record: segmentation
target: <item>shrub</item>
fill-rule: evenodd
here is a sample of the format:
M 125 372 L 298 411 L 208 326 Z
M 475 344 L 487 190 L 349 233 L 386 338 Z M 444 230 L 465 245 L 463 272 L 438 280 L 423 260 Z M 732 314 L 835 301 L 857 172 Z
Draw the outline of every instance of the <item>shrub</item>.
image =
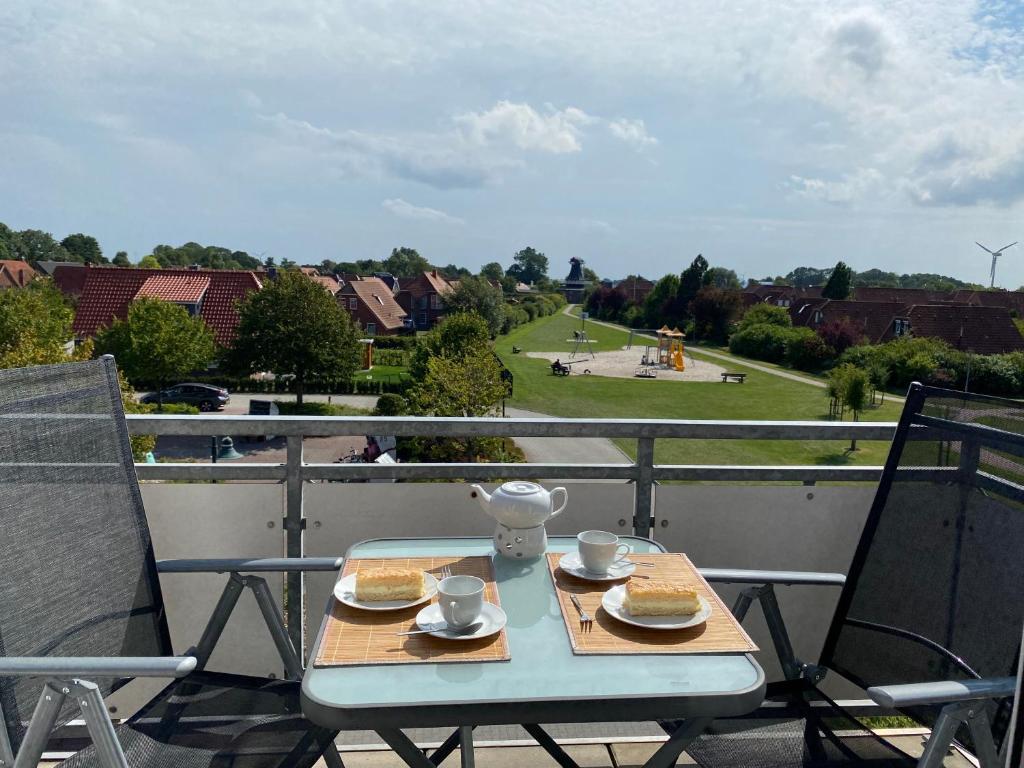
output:
M 817 329 L 817 333 L 827 346 L 831 347 L 836 354 L 841 354 L 851 347 L 863 343 L 865 339 L 863 333 L 852 323 L 848 317 L 843 316 L 824 324 Z
M 793 336 L 791 328 L 773 324 L 759 324 L 742 328 L 732 335 L 729 344 L 730 351 L 739 355 L 770 362 L 780 362 L 784 359 L 786 352 L 786 344 Z
M 745 312 L 739 323 L 739 329 L 743 330 L 756 325 L 771 325 L 783 327 L 792 327 L 792 322 L 788 309 L 770 304 L 759 303 L 752 306 Z
M 405 398 L 399 395 L 389 393 L 381 396 L 378 400 L 372 414 L 376 416 L 398 416 L 407 413 L 407 404 Z
M 791 367 L 806 371 L 817 371 L 827 366 L 836 356 L 835 350 L 825 342 L 821 336 L 808 328 L 801 327 L 791 329 L 791 336 L 786 345 L 785 360 Z
M 351 406 L 314 401 L 305 401 L 301 404 L 294 401 L 287 401 L 275 400 L 280 415 L 329 416 L 341 416 L 362 415 L 366 413 L 365 409 L 356 408 Z
M 1015 395 L 1019 393 L 1024 385 L 1022 378 L 1024 372 L 1020 366 L 1020 362 L 1024 357 L 1020 352 L 1010 354 L 985 356 L 979 355 L 971 357 L 970 366 L 970 380 L 967 387 L 972 391 L 996 395 Z

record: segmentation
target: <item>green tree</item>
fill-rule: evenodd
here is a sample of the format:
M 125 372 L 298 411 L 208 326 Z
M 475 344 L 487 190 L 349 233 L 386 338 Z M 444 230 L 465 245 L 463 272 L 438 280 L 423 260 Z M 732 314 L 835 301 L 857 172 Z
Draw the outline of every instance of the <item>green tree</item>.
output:
M 590 267 L 584 266 L 582 272 L 584 279 L 593 285 L 600 283 L 600 279 L 597 273 L 592 269 Z
M 422 272 L 430 270 L 431 266 L 427 259 L 421 256 L 415 248 L 404 247 L 393 248 L 390 256 L 383 261 L 383 270 L 376 271 L 386 271 L 396 276 L 414 276 Z
M 450 263 L 439 270 L 447 279 L 452 280 L 461 279 L 464 277 L 472 276 L 472 272 L 467 268 Z
M 506 274 L 510 275 L 519 281 L 529 284 L 543 281 L 547 278 L 548 259 L 544 254 L 529 246 L 515 253 L 513 260 L 513 264 L 506 270 Z
M 297 404 L 302 404 L 306 382 L 311 378 L 320 377 L 340 381 L 348 381 L 360 364 L 360 349 L 357 335 L 348 314 L 322 286 L 299 272 L 280 272 L 275 280 L 269 281 L 261 291 L 249 293 L 239 306 L 239 322 L 236 341 L 225 359 L 230 369 L 247 374 L 263 371 L 294 375 Z
M 834 268 L 831 273 L 826 284 L 822 290 L 822 296 L 826 298 L 840 300 L 846 299 L 849 295 L 851 290 L 853 278 L 853 270 L 840 260 Z
M 859 420 L 859 414 L 869 405 L 871 386 L 871 375 L 865 370 L 850 363 L 846 363 L 836 367 L 829 373 L 827 387 L 827 394 L 837 400 L 842 410 L 849 409 L 853 412 L 853 421 Z M 852 439 L 850 450 L 856 450 L 856 440 Z
M 480 271 L 480 276 L 486 279 L 500 281 L 504 276 L 504 271 L 501 265 L 497 262 L 490 262 L 483 266 Z
M 486 320 L 491 339 L 500 333 L 505 319 L 506 309 L 503 292 L 482 278 L 469 276 L 461 278 L 457 287 L 444 298 L 445 305 L 452 313 L 473 312 Z
M 708 269 L 708 262 L 699 254 L 681 275 L 676 298 L 667 313 L 671 320 L 672 326 L 677 325 L 689 318 L 689 306 L 704 283 L 704 276 Z
M 20 367 L 69 361 L 69 342 L 73 340 L 72 326 L 74 313 L 63 295 L 48 277 L 32 281 L 26 288 L 0 291 L 0 368 Z
M 426 376 L 428 369 L 428 361 L 434 357 L 443 357 L 454 358 L 463 357 L 480 348 L 489 348 L 490 334 L 486 320 L 475 313 L 454 313 L 447 316 L 445 320 L 420 339 L 411 357 L 409 374 L 417 381 L 422 381 Z
M 700 289 L 688 308 L 694 323 L 694 332 L 697 339 L 708 340 L 723 344 L 728 340 L 729 330 L 734 320 L 738 316 L 742 306 L 740 291 L 733 289 L 721 289 L 710 284 Z
M 799 288 L 805 288 L 824 284 L 829 275 L 829 270 L 806 267 L 798 267 L 786 275 L 784 279 L 784 284 L 793 286 Z
M 708 286 L 713 286 L 721 289 L 732 290 L 739 290 L 741 286 L 740 282 L 734 270 L 721 267 L 711 267 L 704 273 L 703 280 L 703 285 Z
M 75 261 L 82 262 L 81 258 L 71 254 L 60 245 L 49 233 L 38 230 L 27 229 L 16 233 L 14 240 L 14 258 L 30 262 L 36 262 L 44 260 L 63 261 Z
M 743 316 L 740 325 L 740 329 L 746 329 L 753 326 L 765 324 L 786 327 L 792 327 L 792 321 L 788 309 L 770 304 L 760 303 L 750 307 Z
M 162 265 L 156 256 L 151 254 L 146 256 L 145 256 L 140 260 L 138 265 L 140 268 L 155 269 L 161 268 Z
M 198 266 L 213 269 L 255 269 L 262 265 L 260 260 L 242 251 L 232 251 L 228 248 L 217 246 L 205 246 L 191 241 L 177 247 L 163 244 L 154 247 L 153 254 L 161 266 L 165 268 Z
M 191 316 L 183 306 L 155 298 L 142 298 L 131 303 L 125 320 L 115 319 L 110 326 L 101 330 L 96 336 L 96 351 L 101 354 L 112 354 L 130 382 L 154 382 L 161 391 L 176 379 L 205 366 L 214 358 L 215 346 L 213 334 L 201 318 Z
M 64 238 L 60 244 L 75 260 L 88 264 L 104 264 L 109 262 L 104 256 L 96 238 L 82 233 L 75 233 Z
M 17 259 L 15 241 L 17 234 L 0 221 L 0 260 L 10 260 Z
M 127 252 L 122 250 L 116 253 L 111 263 L 117 266 L 126 267 L 130 267 L 131 263 L 129 260 Z
M 680 285 L 679 276 L 670 273 L 659 280 L 645 300 L 643 309 L 645 326 L 649 328 L 657 328 L 670 322 L 669 314 L 672 310 Z

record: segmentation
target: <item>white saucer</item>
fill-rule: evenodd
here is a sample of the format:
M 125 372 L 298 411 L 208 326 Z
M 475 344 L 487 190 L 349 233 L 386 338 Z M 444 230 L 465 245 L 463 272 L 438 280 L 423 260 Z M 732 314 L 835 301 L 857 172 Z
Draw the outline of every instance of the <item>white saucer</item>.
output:
M 349 574 L 338 581 L 334 588 L 334 595 L 339 601 L 348 606 L 364 610 L 375 611 L 388 611 L 405 609 L 429 601 L 437 592 L 437 580 L 432 574 L 424 571 L 424 581 L 425 589 L 424 594 L 421 598 L 414 600 L 374 601 L 360 601 L 355 598 L 356 578 L 356 573 Z
M 498 606 L 485 601 L 478 621 L 482 623 L 482 627 L 473 633 L 462 634 L 445 629 L 429 632 L 430 636 L 453 640 L 474 640 L 490 636 L 504 628 L 507 622 L 507 617 L 504 611 Z M 415 620 L 420 629 L 429 630 L 432 626 L 445 625 L 439 604 L 435 603 L 421 609 Z
M 697 612 L 690 615 L 656 616 L 631 616 L 623 605 L 626 589 L 625 585 L 618 585 L 605 592 L 602 598 L 602 606 L 606 612 L 614 618 L 626 623 L 640 627 L 662 630 L 674 630 L 687 628 L 700 625 L 708 619 L 712 612 L 711 606 L 704 597 L 698 596 L 702 608 Z
M 612 565 L 606 573 L 598 573 L 586 570 L 582 564 L 578 551 L 571 551 L 562 556 L 559 562 L 559 567 L 564 571 L 575 577 L 590 581 L 595 581 L 599 582 L 620 580 L 626 578 L 635 572 L 637 566 L 628 560 Z

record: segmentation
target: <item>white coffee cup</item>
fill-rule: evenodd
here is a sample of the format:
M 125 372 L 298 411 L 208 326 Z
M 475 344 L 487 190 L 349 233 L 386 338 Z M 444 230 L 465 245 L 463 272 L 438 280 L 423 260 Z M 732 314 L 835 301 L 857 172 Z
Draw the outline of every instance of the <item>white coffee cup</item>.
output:
M 477 577 L 465 575 L 455 575 L 442 579 L 438 584 L 438 602 L 443 618 L 449 627 L 460 629 L 476 622 L 482 611 L 485 582 Z
M 605 574 L 613 566 L 626 561 L 630 550 L 627 544 L 619 542 L 619 537 L 613 533 L 595 530 L 580 532 L 577 537 L 580 560 L 585 570 L 599 574 Z

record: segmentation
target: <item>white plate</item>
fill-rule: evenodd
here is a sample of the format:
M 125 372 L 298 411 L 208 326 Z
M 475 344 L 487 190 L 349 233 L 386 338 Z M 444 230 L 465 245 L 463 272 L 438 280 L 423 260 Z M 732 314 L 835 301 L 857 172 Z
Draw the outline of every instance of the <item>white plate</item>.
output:
M 442 629 L 428 633 L 433 636 L 444 639 L 459 640 L 471 640 L 483 638 L 499 632 L 507 624 L 507 617 L 505 613 L 500 607 L 485 601 L 478 621 L 482 622 L 482 627 L 475 632 L 467 634 L 461 634 Z M 424 608 L 416 615 L 416 623 L 420 629 L 428 630 L 433 626 L 445 624 L 439 605 L 435 603 Z
M 602 598 L 602 606 L 612 617 L 629 624 L 641 627 L 663 630 L 674 630 L 687 628 L 700 625 L 708 619 L 712 612 L 711 606 L 702 596 L 698 596 L 702 608 L 697 612 L 690 615 L 656 616 L 631 616 L 623 605 L 626 592 L 626 585 L 618 585 L 605 592 Z
M 339 601 L 348 606 L 360 609 L 374 611 L 383 611 L 400 610 L 414 606 L 430 600 L 437 592 L 437 579 L 428 572 L 424 571 L 424 578 L 425 592 L 421 598 L 414 600 L 374 601 L 360 601 L 355 598 L 356 578 L 356 573 L 349 574 L 337 582 L 334 588 L 334 595 Z
M 586 570 L 582 564 L 578 551 L 572 551 L 562 556 L 559 562 L 559 568 L 571 575 L 585 580 L 602 582 L 618 580 L 626 578 L 636 571 L 636 565 L 628 560 L 612 565 L 607 573 L 598 573 Z

